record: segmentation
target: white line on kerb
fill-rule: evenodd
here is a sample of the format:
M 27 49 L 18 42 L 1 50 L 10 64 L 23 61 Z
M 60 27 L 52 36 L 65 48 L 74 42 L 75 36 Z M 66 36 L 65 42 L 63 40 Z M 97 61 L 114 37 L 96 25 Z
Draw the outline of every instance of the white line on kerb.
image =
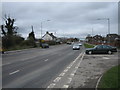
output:
M 66 73 L 62 73 L 58 76 L 64 76 L 65 74 Z
M 55 83 L 51 83 L 47 88 L 53 88 L 56 84 Z
M 65 69 L 64 72 L 67 72 L 68 70 L 69 69 Z
M 68 88 L 69 86 L 70 85 L 65 85 L 61 88 Z
M 61 78 L 62 77 L 57 77 L 54 81 L 54 82 L 58 82 Z
M 11 73 L 8 74 L 10 75 L 15 74 L 16 73 L 20 71 L 21 70 L 17 70 Z

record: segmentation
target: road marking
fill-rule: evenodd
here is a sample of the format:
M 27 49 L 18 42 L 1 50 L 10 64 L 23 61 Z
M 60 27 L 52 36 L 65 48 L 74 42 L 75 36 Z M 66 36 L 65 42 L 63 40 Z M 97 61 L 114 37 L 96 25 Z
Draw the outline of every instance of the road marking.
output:
M 65 74 L 66 73 L 62 73 L 58 76 L 64 76 Z
M 102 58 L 105 59 L 109 59 L 111 58 L 105 57 Z
M 71 83 L 72 79 L 73 78 L 68 78 L 69 82 L 68 80 L 68 83 Z
M 74 67 L 77 69 L 78 69 L 78 66 Z
M 69 69 L 65 69 L 64 72 L 67 72 L 68 70 Z
M 58 82 L 61 78 L 62 77 L 57 77 L 54 81 L 54 82 Z
M 72 68 L 68 66 L 67 68 L 69 69 Z
M 11 73 L 8 74 L 10 75 L 15 74 L 16 73 L 20 71 L 21 70 L 17 70 Z
M 51 84 L 46 88 L 52 88 L 57 84 L 53 83 Z
M 114 55 L 85 55 L 88 56 L 116 56 Z
M 43 61 L 48 61 L 48 59 L 47 59 Z
M 10 64 L 12 63 L 5 63 L 7 64 L 3 64 L 0 66 L 4 66 Z
M 69 74 L 73 77 L 74 75 L 74 73 Z
M 70 85 L 65 85 L 61 88 L 68 88 L 69 86 Z

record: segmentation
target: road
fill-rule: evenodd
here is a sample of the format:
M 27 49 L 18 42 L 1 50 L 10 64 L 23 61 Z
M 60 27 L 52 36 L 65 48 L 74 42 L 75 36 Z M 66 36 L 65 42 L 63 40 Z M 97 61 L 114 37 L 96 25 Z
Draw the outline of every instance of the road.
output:
M 50 48 L 46 49 L 42 49 L 38 48 L 30 49 L 17 52 L 10 52 L 3 55 L 2 56 L 2 76 L 2 87 L 5 88 L 46 88 L 50 83 L 54 79 L 69 65 L 72 61 L 76 59 L 78 55 L 82 52 L 83 47 L 81 47 L 81 50 L 72 50 L 72 45 L 67 45 L 63 44 L 63 45 L 50 46 Z

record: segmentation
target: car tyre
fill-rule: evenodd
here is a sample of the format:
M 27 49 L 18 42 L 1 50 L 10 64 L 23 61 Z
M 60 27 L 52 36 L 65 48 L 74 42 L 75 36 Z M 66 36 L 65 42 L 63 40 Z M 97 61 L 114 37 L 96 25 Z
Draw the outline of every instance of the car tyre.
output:
M 88 54 L 92 54 L 92 51 L 89 51 Z
M 108 54 L 112 54 L 112 51 L 108 51 Z

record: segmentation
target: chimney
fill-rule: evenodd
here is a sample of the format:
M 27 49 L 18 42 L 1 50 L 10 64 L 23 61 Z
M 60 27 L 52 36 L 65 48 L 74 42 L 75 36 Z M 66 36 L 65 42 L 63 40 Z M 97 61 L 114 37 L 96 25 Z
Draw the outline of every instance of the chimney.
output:
M 48 30 L 46 33 L 47 34 L 49 34 Z
M 53 35 L 53 33 L 50 34 Z

